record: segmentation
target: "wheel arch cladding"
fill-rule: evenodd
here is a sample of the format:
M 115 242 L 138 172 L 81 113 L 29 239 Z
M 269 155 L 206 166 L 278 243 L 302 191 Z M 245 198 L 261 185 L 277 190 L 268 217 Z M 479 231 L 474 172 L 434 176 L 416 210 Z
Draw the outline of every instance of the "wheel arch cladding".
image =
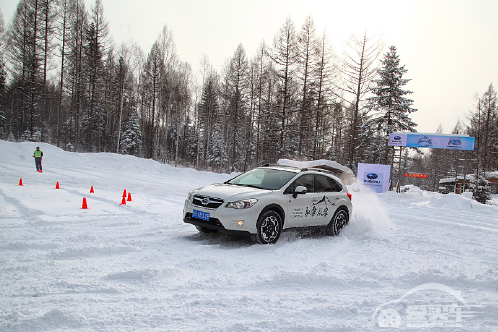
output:
M 258 217 L 258 221 L 260 219 L 263 214 L 270 210 L 272 210 L 276 212 L 280 215 L 282 223 L 282 227 L 284 225 L 285 221 L 285 214 L 284 210 L 280 205 L 276 204 L 269 204 L 262 210 Z
M 336 210 L 337 213 L 338 211 L 343 210 L 347 213 L 348 217 L 348 224 L 349 222 L 350 216 L 350 212 L 347 206 L 343 205 L 339 206 Z

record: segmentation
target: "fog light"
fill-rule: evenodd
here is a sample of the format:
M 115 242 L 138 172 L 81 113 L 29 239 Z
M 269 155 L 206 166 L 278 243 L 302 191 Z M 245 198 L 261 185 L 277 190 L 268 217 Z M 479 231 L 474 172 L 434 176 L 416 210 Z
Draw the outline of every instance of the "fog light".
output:
M 237 224 L 240 226 L 243 226 L 244 222 L 243 220 L 239 220 L 238 222 L 237 220 Z

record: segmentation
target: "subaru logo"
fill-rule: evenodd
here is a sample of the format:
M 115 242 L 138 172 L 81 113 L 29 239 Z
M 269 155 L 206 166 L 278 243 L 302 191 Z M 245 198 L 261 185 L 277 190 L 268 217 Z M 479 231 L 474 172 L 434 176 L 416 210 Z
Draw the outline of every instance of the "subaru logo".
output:
M 208 198 L 204 198 L 204 200 L 203 198 L 201 202 L 202 204 L 203 205 L 208 205 L 210 201 L 209 200 Z
M 394 136 L 394 140 L 401 140 L 401 137 L 399 136 Z
M 378 175 L 374 173 L 369 173 L 368 175 L 367 173 L 367 178 L 370 179 L 377 179 L 378 177 Z

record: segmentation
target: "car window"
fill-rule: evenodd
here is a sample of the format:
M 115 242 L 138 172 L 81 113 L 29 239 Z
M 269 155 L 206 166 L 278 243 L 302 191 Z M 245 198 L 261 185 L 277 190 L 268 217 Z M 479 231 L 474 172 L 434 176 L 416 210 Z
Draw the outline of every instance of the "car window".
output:
M 342 186 L 338 184 L 335 180 L 329 177 L 322 175 L 316 175 L 315 178 L 315 192 L 338 192 L 342 190 Z
M 272 190 L 277 190 L 283 187 L 288 181 L 294 177 L 296 173 L 282 170 L 265 168 L 257 168 L 242 174 L 226 182 L 226 183 L 230 184 L 255 187 L 263 189 Z
M 315 192 L 314 175 L 312 174 L 307 174 L 302 176 L 301 176 L 294 181 L 293 182 L 286 190 L 284 193 L 287 194 L 293 194 L 296 187 L 299 186 L 304 186 L 307 188 L 307 192 L 310 193 Z

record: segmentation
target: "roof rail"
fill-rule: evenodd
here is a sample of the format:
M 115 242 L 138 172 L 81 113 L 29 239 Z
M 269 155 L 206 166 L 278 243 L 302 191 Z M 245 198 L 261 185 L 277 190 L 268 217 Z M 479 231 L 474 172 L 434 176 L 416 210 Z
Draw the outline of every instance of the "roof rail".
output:
M 273 164 L 269 164 L 268 163 L 264 164 L 260 167 L 283 167 L 290 168 L 299 169 L 299 167 L 288 165 Z

